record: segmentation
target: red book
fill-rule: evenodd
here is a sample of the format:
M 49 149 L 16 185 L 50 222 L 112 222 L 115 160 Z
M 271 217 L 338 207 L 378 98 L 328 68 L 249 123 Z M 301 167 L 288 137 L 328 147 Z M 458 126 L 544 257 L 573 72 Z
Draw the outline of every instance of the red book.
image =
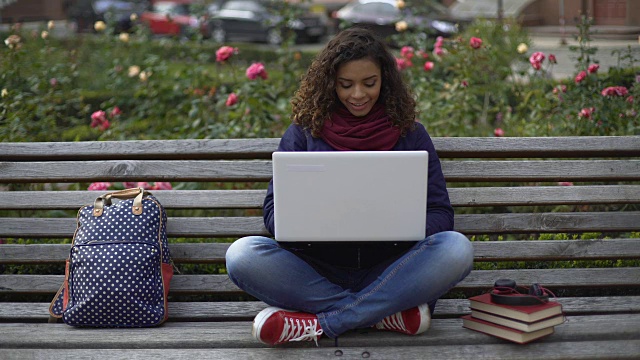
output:
M 477 310 L 525 322 L 530 323 L 562 314 L 562 308 L 561 304 L 555 301 L 550 301 L 536 305 L 514 306 L 498 304 L 491 301 L 491 297 L 489 293 L 483 294 L 469 298 L 470 302 L 470 306 L 472 310 Z
M 524 344 L 545 336 L 554 333 L 554 328 L 553 326 L 532 332 L 526 332 L 499 325 L 478 319 L 474 318 L 470 315 L 462 316 L 463 322 L 463 327 L 514 342 Z
M 531 332 L 562 324 L 565 320 L 564 315 L 559 315 L 533 322 L 526 322 L 512 319 L 493 314 L 488 313 L 481 311 L 472 309 L 471 316 L 476 319 L 487 321 L 495 324 L 526 332 Z

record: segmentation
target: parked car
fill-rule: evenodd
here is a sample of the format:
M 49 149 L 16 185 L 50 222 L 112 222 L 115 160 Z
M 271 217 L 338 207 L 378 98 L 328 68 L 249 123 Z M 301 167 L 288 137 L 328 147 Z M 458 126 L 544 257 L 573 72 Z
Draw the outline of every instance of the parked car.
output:
M 149 10 L 142 13 L 139 20 L 147 26 L 152 34 L 157 35 L 166 35 L 190 37 L 195 34 L 199 33 L 205 38 L 209 38 L 211 34 L 208 18 L 205 14 L 200 15 L 196 14 L 194 1 L 188 0 L 161 0 L 153 2 Z
M 229 0 L 220 4 L 219 8 L 212 14 L 212 36 L 214 40 L 220 43 L 227 41 L 246 41 L 265 42 L 276 45 L 280 44 L 283 40 L 283 35 L 276 25 L 283 19 L 276 14 L 278 2 L 255 0 Z M 297 42 L 309 42 L 314 43 L 319 42 L 322 37 L 326 35 L 328 28 L 326 18 L 319 14 L 307 12 L 303 15 L 287 24 L 288 29 L 295 31 Z
M 420 28 L 427 29 L 433 36 L 442 36 L 446 37 L 451 36 L 458 32 L 457 22 L 452 20 L 447 8 L 441 5 L 434 3 L 427 5 L 425 9 L 428 15 L 414 14 L 410 8 L 398 9 L 396 0 L 355 0 L 346 5 L 334 13 L 334 18 L 345 27 L 357 25 L 368 27 L 382 37 L 386 37 L 399 33 L 396 29 L 396 23 L 401 20 L 407 21 L 409 31 Z
M 134 29 L 135 23 L 131 19 L 132 14 L 140 15 L 149 6 L 148 1 L 142 0 L 131 0 L 127 1 L 121 0 L 82 0 L 74 3 L 69 9 L 69 18 L 76 23 L 76 31 L 80 32 L 93 31 L 95 22 L 102 21 L 113 25 L 113 33 L 130 32 Z

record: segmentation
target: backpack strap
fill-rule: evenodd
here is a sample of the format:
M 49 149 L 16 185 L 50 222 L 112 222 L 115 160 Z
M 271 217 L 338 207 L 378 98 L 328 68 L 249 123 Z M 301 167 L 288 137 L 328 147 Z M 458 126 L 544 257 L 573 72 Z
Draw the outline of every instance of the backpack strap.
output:
M 100 217 L 102 215 L 105 206 L 111 206 L 111 198 L 122 199 L 129 199 L 134 198 L 132 209 L 132 213 L 135 215 L 141 215 L 143 210 L 142 201 L 143 197 L 151 194 L 150 192 L 146 191 L 141 187 L 136 188 L 132 188 L 106 194 L 102 195 L 95 200 L 94 205 L 93 215 L 96 217 Z

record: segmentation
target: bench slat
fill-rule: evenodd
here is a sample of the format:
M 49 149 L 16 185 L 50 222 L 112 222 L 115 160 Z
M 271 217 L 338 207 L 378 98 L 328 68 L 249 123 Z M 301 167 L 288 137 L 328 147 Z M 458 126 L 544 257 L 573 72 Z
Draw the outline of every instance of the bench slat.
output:
M 195 139 L 165 140 L 107 141 L 54 142 L 0 143 L 0 160 L 39 161 L 66 160 L 79 160 L 84 159 L 95 160 L 124 159 L 130 160 L 137 159 L 213 159 L 236 158 L 255 158 L 270 159 L 272 152 L 276 150 L 280 139 L 273 138 L 271 139 L 213 139 L 199 140 Z
M 640 276 L 640 267 L 627 267 L 629 268 L 541 269 L 492 270 L 473 270 L 470 275 L 457 285 L 455 289 L 485 289 L 493 286 L 495 279 L 507 277 L 514 280 L 519 284 L 525 285 L 537 282 L 551 288 L 559 287 L 563 288 L 586 287 L 593 288 L 603 286 L 637 286 L 637 280 Z M 174 275 L 171 284 L 171 293 L 180 294 L 202 294 L 241 293 L 240 289 L 233 284 L 227 275 Z M 16 293 L 55 294 L 64 280 L 64 275 L 0 275 L 0 293 Z
M 262 209 L 263 202 L 267 191 L 265 190 L 153 190 L 152 193 L 166 209 L 222 209 L 237 208 L 241 209 L 248 208 Z M 0 193 L 0 210 L 20 210 L 37 209 L 46 210 L 59 209 L 78 210 L 82 205 L 92 204 L 97 197 L 108 191 L 7 191 Z
M 143 160 L 78 161 L 39 162 L 0 162 L 0 182 L 11 183 L 38 182 L 83 182 L 106 181 L 270 181 L 272 172 L 271 161 L 265 160 L 243 161 L 230 161 L 226 160 L 214 161 L 183 160 L 179 161 Z M 624 181 L 640 180 L 640 160 L 577 160 L 535 161 L 442 161 L 442 168 L 447 180 L 453 182 L 528 181 Z
M 634 231 L 638 229 L 638 219 L 640 219 L 640 212 L 594 212 L 590 213 L 539 213 L 483 214 L 455 215 L 455 228 L 459 231 L 466 234 L 509 233 L 525 233 L 587 232 Z
M 579 136 L 575 137 L 521 137 L 517 138 L 465 137 L 433 138 L 434 145 L 440 157 L 473 158 L 511 158 L 560 157 L 566 158 L 577 157 L 628 157 L 640 155 L 640 136 L 614 136 L 610 137 L 598 136 Z
M 543 240 L 521 241 L 473 241 L 475 261 L 536 261 L 569 260 L 624 259 L 640 259 L 640 239 L 610 239 L 604 240 Z M 70 248 L 70 244 L 31 244 L 25 245 L 5 244 L 0 246 L 0 264 L 24 264 L 63 263 L 68 256 Z M 230 244 L 226 243 L 170 243 L 170 249 L 174 263 L 223 263 L 225 254 Z
M 615 340 L 605 341 L 537 342 L 515 348 L 513 344 L 502 343 L 463 345 L 394 346 L 376 347 L 365 346 L 359 347 L 341 347 L 333 349 L 304 347 L 290 348 L 286 350 L 287 357 L 306 360 L 334 358 L 339 350 L 339 359 L 360 359 L 370 357 L 380 359 L 478 359 L 478 354 L 490 354 L 493 360 L 510 359 L 530 359 L 533 353 L 538 359 L 553 360 L 581 360 L 587 358 L 632 358 L 636 356 L 640 347 L 640 340 Z M 250 359 L 279 360 L 283 359 L 283 352 L 270 349 L 235 349 L 217 348 L 213 349 L 104 349 L 97 350 L 83 349 L 9 349 L 3 352 L 11 359 L 33 359 L 48 360 L 89 358 L 130 359 L 153 359 L 168 358 L 176 360 L 191 359 Z
M 480 234 L 536 233 L 545 232 L 613 232 L 634 231 L 638 229 L 638 219 L 640 219 L 640 212 L 586 212 L 584 213 L 522 213 L 500 214 L 463 214 L 455 216 L 455 229 L 467 235 Z M 168 219 L 167 228 L 168 235 L 172 237 L 230 237 L 237 238 L 249 235 L 259 235 L 270 236 L 264 226 L 262 217 L 234 217 L 182 218 L 172 217 Z M 49 237 L 53 238 L 72 237 L 76 227 L 76 218 L 0 218 L 0 237 Z
M 0 348 L 63 349 L 97 349 L 148 348 L 152 349 L 203 348 L 262 348 L 266 346 L 253 338 L 251 334 L 251 322 L 192 323 L 170 322 L 160 327 L 141 329 L 100 329 L 100 331 L 83 331 L 81 336 L 69 336 L 75 330 L 64 324 L 0 324 Z M 353 347 L 362 346 L 374 350 L 379 346 L 420 346 L 443 345 L 484 344 L 504 344 L 504 341 L 478 332 L 463 329 L 461 319 L 435 319 L 427 334 L 423 336 L 409 336 L 387 331 L 363 330 L 347 332 L 339 337 L 339 347 Z M 569 318 L 567 322 L 555 328 L 555 333 L 539 342 L 544 343 L 575 341 L 638 340 L 638 327 L 640 323 L 640 314 L 629 315 L 574 316 Z M 335 351 L 335 341 L 323 336 L 319 341 L 319 346 Z M 514 352 L 519 350 L 531 356 L 529 348 L 510 344 Z M 283 351 L 274 351 L 281 356 Z
M 0 160 L 45 161 L 67 159 L 71 160 L 86 159 L 208 159 L 231 158 L 270 158 L 272 152 L 277 149 L 279 138 L 263 139 L 150 140 L 120 141 L 54 142 L 0 143 Z M 487 157 L 563 157 L 600 156 L 604 157 L 619 156 L 640 156 L 640 141 L 638 136 L 610 136 L 606 137 L 594 136 L 583 136 L 579 137 L 524 137 L 514 138 L 464 137 L 432 138 L 440 157 L 468 157 L 472 158 Z
M 544 186 L 453 188 L 448 189 L 452 205 L 456 207 L 477 206 L 510 206 L 517 205 L 524 206 L 600 204 L 623 204 L 640 203 L 640 185 L 589 185 L 585 186 Z M 263 201 L 267 190 L 170 190 L 152 192 L 166 209 L 208 209 L 249 208 L 262 209 Z M 88 191 L 0 191 L 0 210 L 29 210 L 33 209 L 46 210 L 61 209 L 76 210 L 83 205 L 92 204 L 96 197 L 104 192 Z
M 222 302 L 169 302 L 169 321 L 222 321 L 251 320 L 268 305 L 260 301 Z M 640 296 L 612 296 L 608 297 L 583 297 L 557 298 L 558 302 L 562 304 L 564 315 L 610 314 L 623 313 L 640 313 Z M 49 303 L 0 303 L 0 322 L 19 322 L 32 321 L 47 322 L 49 318 Z M 442 318 L 466 315 L 470 313 L 469 300 L 465 299 L 440 299 L 437 303 L 434 314 L 434 318 Z
M 550 161 L 535 161 L 442 161 L 442 168 L 447 181 L 453 182 L 514 181 L 607 181 L 640 180 L 640 160 L 572 160 Z

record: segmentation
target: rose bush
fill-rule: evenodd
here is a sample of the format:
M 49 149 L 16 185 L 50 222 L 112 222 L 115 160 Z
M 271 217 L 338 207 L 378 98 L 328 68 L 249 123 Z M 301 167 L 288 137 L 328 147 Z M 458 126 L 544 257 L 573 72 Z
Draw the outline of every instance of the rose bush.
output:
M 32 33 L 16 28 L 3 35 L 4 45 L 1 50 L 0 140 L 9 141 L 163 139 L 181 138 L 278 137 L 289 123 L 289 100 L 314 53 L 294 50 L 291 36 L 286 38 L 282 47 L 265 49 L 251 44 L 216 44 L 201 40 L 152 39 L 140 28 L 124 41 L 110 29 L 114 24 L 98 23 L 99 33 L 90 37 L 59 39 L 47 32 L 49 25 Z M 638 69 L 632 52 L 620 53 L 621 66 L 603 73 L 597 60 L 597 50 L 589 45 L 588 19 L 583 19 L 579 45 L 572 49 L 577 55 L 575 75 L 562 81 L 553 80 L 549 75 L 557 61 L 554 55 L 531 51 L 528 34 L 514 22 L 506 20 L 501 25 L 485 20 L 477 20 L 458 36 L 448 39 L 406 31 L 393 39 L 400 46 L 395 51 L 398 65 L 418 100 L 419 120 L 426 124 L 434 136 L 520 136 L 624 134 L 638 134 Z

